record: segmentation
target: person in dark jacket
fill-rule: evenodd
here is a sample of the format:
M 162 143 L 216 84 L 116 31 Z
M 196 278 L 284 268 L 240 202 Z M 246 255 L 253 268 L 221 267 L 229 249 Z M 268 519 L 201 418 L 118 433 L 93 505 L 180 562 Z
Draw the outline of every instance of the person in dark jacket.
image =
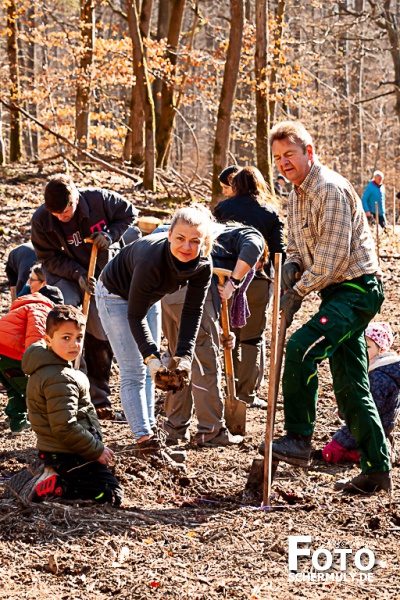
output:
M 369 361 L 369 377 L 371 393 L 379 414 L 385 434 L 393 448 L 394 442 L 393 432 L 397 425 L 400 414 L 400 355 L 390 350 L 393 342 L 393 335 L 390 325 L 385 322 L 371 322 L 365 332 Z M 333 436 L 332 440 L 326 445 L 322 451 L 323 458 L 328 462 L 337 463 L 349 461 L 354 462 L 360 462 L 361 455 L 357 450 L 357 443 L 347 425 L 343 425 Z
M 70 177 L 66 175 L 57 175 L 50 179 L 45 188 L 45 203 L 36 210 L 32 219 L 31 239 L 38 259 L 45 269 L 47 283 L 61 289 L 66 304 L 76 306 L 81 305 L 85 291 L 93 295 L 95 282 L 88 280 L 87 275 L 92 245 L 84 240 L 89 237 L 99 249 L 95 275 L 96 279 L 110 259 L 119 249 L 119 240 L 134 220 L 138 212 L 130 203 L 117 193 L 104 189 L 87 188 L 78 190 Z M 109 381 L 112 357 L 112 350 L 100 322 L 94 299 L 90 303 L 84 347 L 84 353 L 91 389 L 91 397 L 100 418 L 113 418 L 111 409 Z
M 221 389 L 221 370 L 219 358 L 220 342 L 220 328 L 218 318 L 221 306 L 220 294 L 224 299 L 225 287 L 230 292 L 229 279 L 220 289 L 220 293 L 217 286 L 218 279 L 214 276 L 205 304 L 199 331 L 196 342 L 191 385 L 180 391 L 167 393 L 165 404 L 166 421 L 163 426 L 167 433 L 167 442 L 172 444 L 189 438 L 189 427 L 194 407 L 198 423 L 195 439 L 198 446 L 214 447 L 238 444 L 242 441 L 242 436 L 233 436 L 226 427 L 223 411 L 224 407 L 223 395 Z M 213 267 L 224 268 L 232 271 L 232 276 L 242 282 L 250 272 L 254 273 L 255 268 L 264 251 L 264 241 L 262 236 L 255 228 L 238 225 L 218 225 L 218 234 L 212 250 Z M 162 321 L 164 334 L 168 340 L 169 350 L 173 354 L 177 339 L 185 293 L 185 288 L 165 296 L 162 300 Z M 222 341 L 229 344 L 230 340 Z
M 37 260 L 37 258 L 32 243 L 29 241 L 11 249 L 6 262 L 5 272 L 10 286 L 11 300 L 13 302 L 26 283 L 32 266 Z
M 39 501 L 53 496 L 59 496 L 69 499 L 93 499 L 100 503 L 109 502 L 117 506 L 122 502 L 123 492 L 116 479 L 107 466 L 114 454 L 112 450 L 104 445 L 100 427 L 95 409 L 90 399 L 88 378 L 85 374 L 73 367 L 73 362 L 82 350 L 84 329 L 86 320 L 82 313 L 75 307 L 62 305 L 54 308 L 47 315 L 45 339 L 30 346 L 22 356 L 22 369 L 29 377 L 27 388 L 27 399 L 28 413 L 32 428 L 37 436 L 37 446 L 40 458 L 46 467 L 43 473 L 35 483 L 31 500 Z
M 277 200 L 269 194 L 264 178 L 258 169 L 254 167 L 244 167 L 233 177 L 231 185 L 236 195 L 218 204 L 214 212 L 216 219 L 220 222 L 236 221 L 255 228 L 262 234 L 269 252 L 269 257 L 263 271 L 258 271 L 249 286 L 247 292 L 247 298 L 251 315 L 244 327 L 233 329 L 237 342 L 233 355 L 235 374 L 237 378 L 237 396 L 251 406 L 255 408 L 266 408 L 266 402 L 257 396 L 257 389 L 263 374 L 264 338 L 272 280 L 274 276 L 273 265 L 275 253 L 281 253 L 283 262 L 285 258 L 285 249 L 283 233 L 283 222 L 279 216 Z
M 212 216 L 207 209 L 191 207 L 179 209 L 174 215 L 168 232 L 148 235 L 123 248 L 104 269 L 96 288 L 96 300 L 101 321 L 108 336 L 120 369 L 122 406 L 141 454 L 157 453 L 160 449 L 154 415 L 154 386 L 148 374 L 153 379 L 162 366 L 160 359 L 160 301 L 164 296 L 187 284 L 180 329 L 174 356 L 174 363 L 178 371 L 184 371 L 190 377 L 193 354 L 204 303 L 211 280 L 212 266 L 210 257 Z

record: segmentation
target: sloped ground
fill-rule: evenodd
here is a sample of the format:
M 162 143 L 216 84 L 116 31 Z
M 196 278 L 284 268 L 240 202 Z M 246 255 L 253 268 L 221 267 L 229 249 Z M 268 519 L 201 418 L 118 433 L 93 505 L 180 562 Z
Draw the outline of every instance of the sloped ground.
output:
M 316 458 L 307 471 L 280 465 L 274 482 L 271 508 L 260 510 L 261 498 L 243 494 L 252 461 L 265 431 L 265 411 L 248 410 L 248 435 L 240 449 L 200 449 L 187 444 L 187 473 L 176 471 L 161 463 L 136 458 L 128 425 L 103 422 L 105 440 L 115 452 L 114 468 L 125 489 L 125 502 L 121 510 L 82 502 L 23 503 L 18 497 L 0 500 L 0 598 L 75 600 L 119 598 L 144 600 L 153 597 L 180 600 L 299 598 L 400 598 L 399 554 L 400 506 L 398 469 L 394 468 L 394 491 L 391 499 L 383 493 L 369 497 L 352 498 L 333 492 L 333 483 L 338 477 L 357 474 L 358 468 L 329 466 Z M 1 314 L 9 308 L 9 296 L 4 277 L 4 259 L 7 249 L 28 239 L 31 214 L 40 203 L 47 175 L 57 170 L 49 167 L 44 175 L 32 170 L 3 170 L 1 182 L 0 271 Z M 288 539 L 289 535 L 312 535 L 312 549 L 350 548 L 353 552 L 349 559 L 346 581 L 292 582 L 288 573 Z M 36 459 L 34 433 L 12 438 L 3 415 L 0 419 L 0 482 Z M 382 264 L 386 277 L 386 298 L 381 317 L 389 321 L 397 335 L 400 329 L 398 249 L 394 236 L 386 236 L 381 242 Z M 321 449 L 338 426 L 329 372 L 324 365 L 321 369 L 318 421 L 314 439 L 314 449 Z M 131 194 L 131 183 L 106 173 L 96 173 L 102 185 L 124 193 L 138 204 L 149 204 L 143 194 Z M 353 561 L 355 551 L 368 547 L 375 555 L 377 563 L 370 574 L 371 581 L 361 580 Z M 313 309 L 317 297 L 306 300 L 293 327 L 299 326 Z M 117 366 L 112 374 L 115 408 L 119 407 Z M 299 565 L 300 572 L 315 572 L 309 559 Z M 276 433 L 282 428 L 281 404 L 278 408 Z M 7 400 L 2 394 L 0 402 L 3 408 Z M 160 393 L 158 407 L 162 412 L 162 397 Z M 398 335 L 394 348 L 400 350 Z M 266 397 L 267 389 L 264 385 L 261 396 Z

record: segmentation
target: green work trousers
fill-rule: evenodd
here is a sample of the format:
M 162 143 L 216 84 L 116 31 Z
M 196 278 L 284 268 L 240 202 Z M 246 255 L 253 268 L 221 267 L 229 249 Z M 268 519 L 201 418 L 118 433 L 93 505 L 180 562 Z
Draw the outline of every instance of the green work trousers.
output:
M 366 473 L 390 470 L 390 462 L 384 433 L 378 413 L 370 392 L 368 373 L 368 359 L 364 331 L 369 322 L 379 310 L 384 298 L 381 284 L 373 275 L 365 275 L 361 277 L 325 288 L 321 293 L 322 302 L 318 311 L 311 320 L 294 333 L 288 341 L 282 385 L 284 399 L 285 429 L 290 432 L 305 435 L 312 435 L 315 426 L 318 391 L 318 364 L 325 358 L 329 358 L 335 396 L 339 409 L 342 413 L 349 428 L 357 442 L 357 449 L 361 454 L 361 470 Z
M 6 415 L 10 418 L 10 427 L 11 431 L 19 431 L 21 427 L 27 420 L 26 392 L 27 378 L 21 369 L 21 361 L 16 360 L 0 354 L 0 379 L 7 391 L 8 403 L 4 411 Z

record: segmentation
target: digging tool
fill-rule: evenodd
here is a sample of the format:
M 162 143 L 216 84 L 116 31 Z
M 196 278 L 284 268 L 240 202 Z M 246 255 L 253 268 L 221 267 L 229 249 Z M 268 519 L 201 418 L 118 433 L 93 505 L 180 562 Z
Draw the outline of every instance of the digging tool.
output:
M 274 285 L 271 344 L 267 415 L 265 439 L 264 470 L 263 501 L 264 506 L 269 505 L 272 480 L 276 470 L 277 462 L 273 465 L 272 456 L 272 443 L 274 431 L 276 404 L 278 394 L 283 353 L 286 330 L 286 320 L 283 313 L 280 320 L 279 337 L 278 333 L 281 269 L 282 255 L 277 253 L 275 254 L 274 267 L 275 272 Z
M 245 435 L 246 431 L 246 403 L 236 397 L 235 381 L 234 377 L 232 353 L 230 349 L 224 348 L 225 366 L 225 375 L 227 387 L 227 397 L 225 403 L 225 421 L 230 432 L 235 435 Z M 230 329 L 227 301 L 222 301 L 221 314 L 222 327 L 224 335 L 227 339 Z M 226 277 L 231 275 L 231 271 L 226 269 L 218 268 L 214 268 L 213 271 L 218 277 L 220 285 L 223 285 Z
M 91 243 L 92 245 L 90 260 L 88 271 L 87 278 L 93 277 L 95 272 L 98 252 L 98 248 L 93 242 L 90 238 L 85 238 L 85 243 Z M 86 318 L 88 315 L 90 303 L 90 294 L 85 291 L 84 296 L 82 308 L 82 312 Z M 81 359 L 81 353 L 75 360 L 74 367 L 79 370 Z

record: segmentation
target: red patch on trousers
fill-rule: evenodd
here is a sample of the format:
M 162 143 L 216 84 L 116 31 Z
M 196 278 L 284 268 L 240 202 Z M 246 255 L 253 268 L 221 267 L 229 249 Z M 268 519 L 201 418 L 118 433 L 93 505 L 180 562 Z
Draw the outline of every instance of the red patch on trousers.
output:
M 320 321 L 320 323 L 324 325 L 328 323 L 328 318 L 326 316 L 322 316 L 319 321 Z

